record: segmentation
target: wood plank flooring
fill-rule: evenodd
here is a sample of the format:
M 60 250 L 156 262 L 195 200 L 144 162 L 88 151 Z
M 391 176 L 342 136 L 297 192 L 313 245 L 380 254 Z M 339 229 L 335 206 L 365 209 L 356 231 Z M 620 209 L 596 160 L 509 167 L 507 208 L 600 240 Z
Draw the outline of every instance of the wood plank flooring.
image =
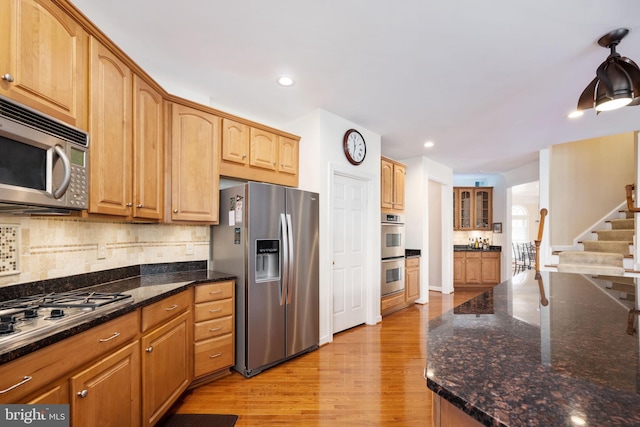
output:
M 334 341 L 313 352 L 296 358 L 247 379 L 235 372 L 216 381 L 192 390 L 182 400 L 174 411 L 181 413 L 204 413 L 235 414 L 239 416 L 237 427 L 260 426 L 431 426 L 431 404 L 423 376 L 426 348 L 426 321 L 479 294 L 481 291 L 459 291 L 449 296 L 430 291 L 428 305 L 416 305 L 385 317 L 382 322 L 374 326 L 362 325 L 335 335 Z

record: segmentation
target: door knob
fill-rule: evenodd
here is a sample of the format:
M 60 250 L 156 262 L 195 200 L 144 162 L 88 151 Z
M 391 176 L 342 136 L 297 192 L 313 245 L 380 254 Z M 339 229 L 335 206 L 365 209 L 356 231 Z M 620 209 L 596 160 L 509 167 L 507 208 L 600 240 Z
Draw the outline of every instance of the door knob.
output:
M 85 398 L 88 394 L 88 390 L 85 389 L 77 393 L 77 397 L 78 396 L 82 398 Z
M 2 80 L 4 80 L 10 83 L 14 81 L 14 79 L 12 75 L 8 73 L 5 74 L 1 76 Z

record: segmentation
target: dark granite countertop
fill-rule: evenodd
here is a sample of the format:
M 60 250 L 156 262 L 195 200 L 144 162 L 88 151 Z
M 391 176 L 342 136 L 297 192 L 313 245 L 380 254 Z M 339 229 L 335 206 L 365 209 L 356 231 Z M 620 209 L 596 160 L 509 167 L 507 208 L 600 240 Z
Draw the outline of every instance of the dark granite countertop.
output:
M 454 251 L 461 252 L 459 251 L 470 252 L 488 252 L 486 251 L 495 252 L 501 252 L 501 246 L 495 245 L 490 245 L 488 249 L 487 250 L 481 249 L 469 248 L 468 245 L 454 245 Z
M 420 257 L 421 255 L 421 250 L 417 249 L 405 249 L 405 257 L 407 258 L 416 257 Z
M 487 426 L 640 426 L 640 376 L 638 322 L 635 301 L 638 287 L 633 278 L 607 279 L 569 273 L 541 272 L 537 281 L 534 269 L 519 274 L 488 291 L 428 322 L 426 372 L 428 388 Z M 547 305 L 542 304 L 540 289 L 544 289 Z
M 111 310 L 100 310 L 94 316 L 90 315 L 83 316 L 82 320 L 56 331 L 22 340 L 9 345 L 3 345 L 0 349 L 0 364 L 6 363 L 32 352 L 94 327 L 118 317 L 182 291 L 195 284 L 236 279 L 234 275 L 207 270 L 206 262 L 198 264 L 192 264 L 188 266 L 195 269 L 180 270 L 181 263 L 176 263 L 178 272 L 172 269 L 172 264 L 163 264 L 161 268 L 149 269 L 145 272 L 144 265 L 127 273 L 138 273 L 133 277 L 124 277 L 114 280 L 106 281 L 110 278 L 117 277 L 127 274 L 118 269 L 92 274 L 100 276 L 89 278 L 84 275 L 73 276 L 73 282 L 85 284 L 101 280 L 106 282 L 78 288 L 72 288 L 100 292 L 118 292 L 132 295 L 131 303 L 124 305 L 117 305 Z M 25 284 L 12 286 L 36 291 L 35 293 L 58 291 L 59 286 L 68 291 L 70 278 L 39 282 L 37 284 Z M 13 289 L 0 289 L 0 300 L 12 299 L 5 296 L 13 296 L 17 290 Z M 24 293 L 25 297 L 32 294 Z

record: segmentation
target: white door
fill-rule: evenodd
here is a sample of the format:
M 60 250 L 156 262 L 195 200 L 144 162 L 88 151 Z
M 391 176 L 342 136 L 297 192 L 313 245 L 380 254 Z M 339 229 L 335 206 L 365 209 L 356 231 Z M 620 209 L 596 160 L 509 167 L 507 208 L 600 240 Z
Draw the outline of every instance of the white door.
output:
M 367 244 L 366 226 L 367 188 L 367 182 L 334 174 L 332 209 L 333 241 L 333 334 L 366 322 L 365 255 Z

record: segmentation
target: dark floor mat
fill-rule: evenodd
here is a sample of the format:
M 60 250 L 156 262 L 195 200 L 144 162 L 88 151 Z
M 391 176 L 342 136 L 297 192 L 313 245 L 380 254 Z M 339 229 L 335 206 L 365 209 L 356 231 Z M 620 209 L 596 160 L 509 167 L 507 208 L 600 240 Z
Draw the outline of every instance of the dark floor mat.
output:
M 218 414 L 172 414 L 157 426 L 160 427 L 233 427 L 238 419 L 238 415 Z

